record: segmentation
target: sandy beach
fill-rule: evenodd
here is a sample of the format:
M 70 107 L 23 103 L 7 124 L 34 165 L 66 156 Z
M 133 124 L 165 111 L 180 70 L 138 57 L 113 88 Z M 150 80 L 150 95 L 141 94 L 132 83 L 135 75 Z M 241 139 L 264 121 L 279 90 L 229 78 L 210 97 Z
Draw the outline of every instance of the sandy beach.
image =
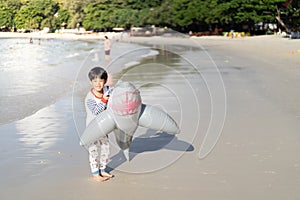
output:
M 126 37 L 112 48 L 121 48 L 121 44 L 138 44 L 160 50 L 159 53 L 166 53 L 164 64 L 160 64 L 158 56 L 153 56 L 139 67 L 133 67 L 116 75 L 123 80 L 134 80 L 136 84 L 140 84 L 142 89 L 141 95 L 145 102 L 160 106 L 167 110 L 180 125 L 181 133 L 174 138 L 148 130 L 139 129 L 132 151 L 132 160 L 128 162 L 123 160 L 116 146 L 112 143 L 110 169 L 116 177 L 104 183 L 94 182 L 90 176 L 86 150 L 79 145 L 78 126 L 75 122 L 84 120 L 84 114 L 74 103 L 74 91 L 66 92 L 49 105 L 21 119 L 0 125 L 1 136 L 0 149 L 1 164 L 0 199 L 92 199 L 107 198 L 112 200 L 119 199 L 175 199 L 239 200 L 268 199 L 276 200 L 289 199 L 299 199 L 300 171 L 300 159 L 298 153 L 300 149 L 300 67 L 300 40 L 292 40 L 275 36 L 261 36 L 230 39 L 231 38 L 213 36 L 196 38 L 178 37 Z M 133 52 L 142 50 L 137 48 L 124 55 L 112 55 L 112 70 L 123 59 L 131 56 Z M 86 36 L 79 35 L 70 37 L 75 40 L 99 40 L 99 35 Z M 0 33 L 0 38 L 30 37 L 35 35 Z M 59 39 L 65 36 L 48 34 L 41 37 Z M 74 82 L 77 77 L 70 77 Z

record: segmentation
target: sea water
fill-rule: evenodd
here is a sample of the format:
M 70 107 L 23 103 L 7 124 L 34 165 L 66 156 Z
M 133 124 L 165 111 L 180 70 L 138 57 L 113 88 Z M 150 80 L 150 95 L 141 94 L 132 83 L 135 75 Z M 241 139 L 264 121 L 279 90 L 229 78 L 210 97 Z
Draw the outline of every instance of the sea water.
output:
M 34 39 L 33 43 L 29 43 L 29 39 L 0 39 L 0 124 L 3 124 L 21 119 L 34 113 L 46 106 L 56 102 L 58 98 L 72 92 L 74 83 L 77 78 L 78 71 L 83 70 L 85 74 L 79 74 L 82 78 L 82 80 L 88 82 L 86 71 L 95 66 L 100 66 L 105 67 L 107 64 L 104 58 L 103 42 L 99 40 L 91 41 L 68 40 L 46 39 L 40 40 Z M 111 57 L 118 55 L 138 46 L 133 44 L 114 43 Z

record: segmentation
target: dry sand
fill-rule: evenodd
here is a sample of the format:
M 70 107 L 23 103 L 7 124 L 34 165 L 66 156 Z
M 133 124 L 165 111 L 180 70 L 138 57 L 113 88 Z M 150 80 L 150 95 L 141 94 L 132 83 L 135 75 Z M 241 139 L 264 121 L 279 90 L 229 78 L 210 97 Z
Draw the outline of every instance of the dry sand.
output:
M 58 141 L 58 147 L 64 148 L 48 155 L 54 162 L 54 166 L 39 170 L 36 174 L 28 174 L 29 180 L 25 185 L 23 180 L 15 180 L 15 184 L 9 186 L 1 180 L 1 199 L 97 199 L 101 198 L 116 199 L 200 199 L 215 200 L 278 199 L 299 199 L 300 171 L 300 158 L 298 154 L 300 150 L 300 92 L 300 52 L 300 40 L 291 40 L 274 36 L 263 36 L 232 39 L 221 37 L 181 38 L 164 38 L 160 37 L 144 38 L 128 38 L 125 42 L 133 42 L 158 45 L 167 44 L 188 45 L 201 48 L 205 50 L 219 69 L 219 74 L 204 68 L 202 73 L 213 80 L 220 74 L 224 83 L 226 94 L 226 113 L 225 122 L 220 139 L 211 153 L 203 159 L 199 159 L 200 144 L 204 141 L 201 129 L 192 144 L 194 150 L 186 152 L 175 162 L 165 168 L 149 173 L 134 174 L 113 170 L 116 178 L 104 183 L 95 183 L 88 176 L 88 166 L 84 159 L 86 155 L 78 145 L 78 139 L 71 134 Z M 66 124 L 66 131 L 70 132 L 75 131 L 71 118 L 61 122 Z M 192 49 L 186 56 L 198 55 L 196 50 Z M 62 104 L 68 109 L 69 104 L 63 100 L 57 103 Z M 14 141 L 10 138 L 5 138 L 9 143 Z M 191 118 L 190 125 L 195 123 Z

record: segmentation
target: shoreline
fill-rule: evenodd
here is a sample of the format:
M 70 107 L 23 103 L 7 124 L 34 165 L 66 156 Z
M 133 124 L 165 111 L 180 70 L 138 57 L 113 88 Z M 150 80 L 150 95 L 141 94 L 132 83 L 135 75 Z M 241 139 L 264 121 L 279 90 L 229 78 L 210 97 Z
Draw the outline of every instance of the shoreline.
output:
M 127 33 L 113 32 L 86 33 L 43 33 L 39 32 L 27 33 L 5 32 L 0 32 L 0 39 L 25 38 L 29 40 L 30 38 L 35 39 L 42 39 L 49 40 L 47 39 L 70 40 L 89 40 L 100 41 L 104 40 L 104 36 L 107 35 L 113 42 L 117 42 L 134 43 L 142 45 L 181 45 L 193 47 L 208 47 L 224 45 L 229 47 L 237 45 L 246 45 L 251 47 L 251 49 L 255 45 L 262 45 L 262 47 L 274 51 L 273 47 L 280 52 L 286 52 L 297 55 L 300 51 L 300 40 L 295 39 L 285 38 L 279 35 L 266 35 L 239 37 L 235 38 L 231 38 L 224 36 L 202 36 L 198 37 L 194 36 L 190 37 L 178 37 L 170 35 L 166 36 L 155 36 L 145 37 L 135 36 L 131 36 Z

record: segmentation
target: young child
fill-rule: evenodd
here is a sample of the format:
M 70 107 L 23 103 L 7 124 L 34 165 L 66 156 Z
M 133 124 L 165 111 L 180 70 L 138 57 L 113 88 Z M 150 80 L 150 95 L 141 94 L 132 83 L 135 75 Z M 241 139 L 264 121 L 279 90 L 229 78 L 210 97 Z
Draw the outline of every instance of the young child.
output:
M 104 69 L 100 67 L 96 67 L 91 69 L 88 75 L 90 82 L 92 86 L 91 90 L 89 91 L 85 99 L 85 106 L 87 115 L 86 122 L 86 126 L 99 114 L 105 110 L 109 99 L 109 95 L 112 89 L 105 85 L 107 81 L 108 75 Z M 99 182 L 106 181 L 114 176 L 105 171 L 106 166 L 108 162 L 109 152 L 109 141 L 107 136 L 99 141 L 96 141 L 92 144 L 88 146 L 89 158 L 90 166 L 93 177 L 93 179 Z

